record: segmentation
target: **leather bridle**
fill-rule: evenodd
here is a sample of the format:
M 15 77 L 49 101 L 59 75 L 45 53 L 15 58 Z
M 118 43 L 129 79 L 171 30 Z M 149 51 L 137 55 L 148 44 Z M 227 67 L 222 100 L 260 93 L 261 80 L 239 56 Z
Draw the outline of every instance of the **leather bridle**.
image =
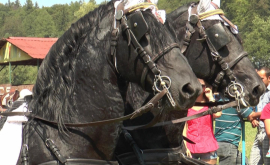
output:
M 222 56 L 218 52 L 208 36 L 207 37 L 206 31 L 202 24 L 201 20 L 210 16 L 214 15 L 218 15 L 232 27 L 232 28 L 237 29 L 224 15 L 223 11 L 216 6 L 213 2 L 210 3 L 217 9 L 203 13 L 198 14 L 197 11 L 195 4 L 191 4 L 191 15 L 188 22 L 186 24 L 186 33 L 181 50 L 181 51 L 185 56 L 185 53 L 188 47 L 191 40 L 192 35 L 195 33 L 195 26 L 199 27 L 199 32 L 201 37 L 200 41 L 206 41 L 207 44 L 214 62 L 218 63 L 222 70 L 217 75 L 212 85 L 214 90 L 216 90 L 220 85 L 220 84 L 224 77 L 226 75 L 230 81 L 226 89 L 226 93 L 231 97 L 236 99 L 237 100 L 243 104 L 241 105 L 248 106 L 247 103 L 243 98 L 245 94 L 243 85 L 237 82 L 237 80 L 233 73 L 231 69 L 234 66 L 245 57 L 249 54 L 247 52 L 243 52 L 235 59 L 229 63 L 226 62 Z M 217 36 L 215 37 L 218 37 L 218 33 Z
M 160 99 L 166 94 L 173 107 L 175 104 L 169 91 L 171 81 L 168 76 L 161 76 L 161 71 L 157 67 L 155 63 L 158 59 L 174 48 L 178 48 L 180 46 L 178 44 L 174 43 L 167 47 L 152 58 L 149 55 L 140 44 L 136 38 L 134 34 L 128 25 L 127 21 L 127 17 L 125 15 L 125 10 L 123 10 L 123 3 L 117 8 L 115 20 L 116 25 L 112 32 L 111 39 L 111 54 L 115 68 L 117 71 L 116 52 L 117 42 L 120 29 L 126 33 L 128 40 L 129 46 L 132 41 L 132 43 L 136 49 L 138 54 L 143 60 L 146 66 L 144 68 L 142 73 L 141 82 L 142 86 L 144 87 L 146 76 L 149 69 L 155 76 L 153 89 L 156 94 L 147 104 L 140 108 L 136 110 L 131 114 L 119 118 L 108 120 L 94 122 L 82 123 L 62 123 L 67 127 L 83 127 L 96 126 L 108 124 L 118 122 L 129 119 L 135 118 L 153 109 Z M 211 42 L 206 35 L 201 35 L 206 40 L 211 52 L 212 56 L 221 66 L 222 70 L 217 77 L 221 77 L 219 81 L 223 78 L 224 75 L 228 76 L 231 81 L 231 84 L 233 88 L 238 86 L 242 87 L 241 85 L 235 82 L 236 80 L 230 68 L 237 64 L 241 59 L 247 55 L 246 53 L 242 53 L 238 58 L 228 64 L 225 62 L 215 49 Z M 183 118 L 171 121 L 164 122 L 156 124 L 157 119 L 153 119 L 153 121 L 149 124 L 141 126 L 130 127 L 126 127 L 123 129 L 132 130 L 146 128 L 153 126 L 163 126 L 169 124 L 174 124 L 182 122 L 220 111 L 229 107 L 240 105 L 235 101 L 224 105 L 210 108 L 209 110 L 196 115 Z M 58 149 L 52 140 L 48 137 L 42 138 L 44 131 L 41 126 L 36 126 L 35 129 L 46 145 L 49 149 L 57 158 L 62 164 L 70 161 L 63 157 Z M 31 119 L 35 119 L 47 123 L 56 125 L 60 123 L 51 121 L 33 114 L 30 112 L 3 112 L 0 116 L 25 116 Z M 26 164 L 28 163 L 28 150 L 27 143 L 28 138 L 24 137 L 25 140 L 22 149 L 22 155 L 23 163 Z M 199 27 L 203 33 L 203 27 L 199 25 Z M 235 92 L 241 94 L 241 93 L 237 88 Z M 168 85 L 164 80 L 169 81 Z M 186 31 L 192 31 L 192 28 Z M 191 24 L 187 26 L 192 26 Z
M 133 9 L 125 10 L 124 9 L 124 2 L 122 2 L 117 6 L 116 10 L 115 19 L 115 26 L 111 34 L 111 55 L 113 58 L 113 62 L 116 69 L 117 70 L 116 50 L 117 44 L 118 36 L 120 32 L 120 28 L 123 32 L 125 32 L 128 39 L 128 43 L 129 47 L 131 42 L 133 46 L 134 46 L 137 52 L 137 53 L 141 58 L 146 66 L 144 68 L 142 72 L 141 81 L 141 85 L 143 89 L 145 89 L 146 77 L 149 70 L 155 75 L 154 80 L 154 84 L 152 88 L 154 92 L 154 94 L 159 93 L 164 89 L 168 90 L 167 91 L 166 95 L 168 99 L 173 107 L 176 105 L 169 90 L 169 89 L 171 85 L 171 81 L 170 77 L 161 75 L 161 72 L 157 67 L 156 63 L 158 59 L 163 56 L 174 48 L 179 48 L 180 50 L 180 46 L 176 43 L 174 43 L 166 47 L 156 55 L 153 55 L 151 59 L 150 53 L 145 50 L 141 45 L 131 29 L 131 27 L 127 24 L 128 19 L 125 14 L 129 14 L 129 11 L 133 11 Z M 133 26 L 137 25 L 136 21 L 132 26 Z M 154 5 L 151 3 L 149 3 L 149 5 Z M 138 14 L 140 11 L 135 12 Z M 140 6 L 136 6 L 137 9 Z M 148 34 L 143 34 L 146 35 Z

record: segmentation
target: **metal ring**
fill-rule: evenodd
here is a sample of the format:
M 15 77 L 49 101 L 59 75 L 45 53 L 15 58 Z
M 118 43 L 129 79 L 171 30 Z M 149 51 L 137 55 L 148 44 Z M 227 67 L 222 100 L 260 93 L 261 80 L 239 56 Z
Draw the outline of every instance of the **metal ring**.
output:
M 226 68 L 222 70 L 224 70 L 224 71 L 228 69 L 229 69 L 229 67 L 228 63 L 224 63 L 226 64 Z
M 227 88 L 227 92 L 231 97 L 235 97 L 235 95 L 233 92 L 232 94 L 230 90 L 231 88 L 232 87 L 236 86 L 237 90 L 239 89 L 240 87 L 240 91 L 238 91 L 240 95 L 243 93 L 243 86 L 241 84 L 233 82 L 233 83 L 230 84 Z M 237 88 L 238 86 L 239 88 Z
M 157 87 L 157 83 L 160 81 L 168 80 L 169 82 L 169 84 L 165 84 L 165 85 L 168 90 L 171 86 L 171 79 L 167 76 L 160 76 L 159 75 L 160 79 L 158 79 L 155 81 L 154 82 L 154 86 L 156 91 L 161 92 L 162 90 L 161 88 L 161 90 Z M 169 86 L 166 86 L 167 85 Z

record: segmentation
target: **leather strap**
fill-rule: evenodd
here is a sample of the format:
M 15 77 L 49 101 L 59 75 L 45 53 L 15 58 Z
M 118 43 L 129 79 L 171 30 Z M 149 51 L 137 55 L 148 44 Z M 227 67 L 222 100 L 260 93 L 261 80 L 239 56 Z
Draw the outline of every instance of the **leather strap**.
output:
M 123 133 L 126 140 L 132 148 L 140 165 L 145 165 L 145 163 L 143 157 L 142 151 L 137 144 L 133 139 L 133 138 L 130 133 L 126 130 L 123 130 Z
M 242 52 L 239 56 L 228 64 L 229 68 L 231 68 L 236 64 L 243 58 L 249 55 L 248 54 L 247 52 Z
M 28 126 L 27 122 L 23 128 L 23 137 L 22 141 L 21 154 L 21 165 L 29 165 L 29 161 L 28 148 L 28 142 L 27 133 L 29 128 L 29 124 Z
M 179 44 L 175 43 L 172 44 L 168 46 L 164 49 L 158 53 L 159 54 L 153 56 L 152 60 L 154 63 L 161 57 L 165 54 L 167 53 L 174 48 L 180 48 Z M 141 84 L 143 89 L 145 89 L 145 82 L 146 76 L 148 72 L 148 68 L 145 66 L 142 72 L 141 79 Z
M 46 131 L 46 127 L 42 127 L 39 122 L 33 121 L 34 122 L 37 124 L 30 123 L 32 127 L 33 127 L 45 144 L 46 146 L 57 159 L 63 164 L 66 164 L 64 163 L 68 161 L 64 158 L 64 157 L 60 152 L 60 151 L 54 143 L 48 136 Z
M 190 116 L 174 120 L 162 122 L 156 124 L 151 127 L 154 127 L 163 126 L 171 124 L 176 124 L 190 120 L 194 119 L 207 115 L 219 112 L 223 110 L 224 109 L 228 109 L 226 108 L 237 106 L 237 102 L 235 101 L 231 102 L 230 102 L 224 105 L 220 105 L 216 107 L 212 107 L 210 108 L 206 111 Z M 140 125 L 142 126 L 136 126 L 124 127 L 124 129 L 129 130 L 134 130 L 138 129 L 143 128 L 144 125 Z
M 160 93 L 156 94 L 147 104 L 140 108 L 136 110 L 132 113 L 128 115 L 121 117 L 113 119 L 108 120 L 104 120 L 95 122 L 81 123 L 65 123 L 63 124 L 67 127 L 79 127 L 98 126 L 113 123 L 119 122 L 124 120 L 131 119 L 135 118 L 142 115 L 142 114 L 147 112 L 151 110 L 154 106 L 167 92 L 166 88 L 165 90 L 164 88 Z M 51 121 L 33 114 L 29 112 L 2 112 L 4 113 L 0 113 L 0 116 L 24 116 L 35 119 L 45 122 L 57 125 L 58 123 L 59 122 Z

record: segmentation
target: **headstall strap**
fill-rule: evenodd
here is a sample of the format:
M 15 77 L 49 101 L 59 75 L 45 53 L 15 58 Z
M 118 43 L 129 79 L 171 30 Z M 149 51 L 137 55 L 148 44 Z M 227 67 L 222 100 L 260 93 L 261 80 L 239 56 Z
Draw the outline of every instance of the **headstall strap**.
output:
M 236 83 L 236 79 L 231 69 L 234 65 L 235 65 L 242 59 L 247 56 L 247 53 L 245 52 L 240 55 L 234 60 L 228 64 L 218 52 L 219 51 L 215 47 L 211 41 L 212 40 L 208 37 L 204 28 L 202 25 L 201 20 L 213 15 L 218 15 L 227 23 L 233 28 L 237 30 L 237 28 L 224 16 L 224 12 L 220 9 L 217 6 L 217 5 L 212 2 L 212 4 L 215 8 L 215 10 L 211 10 L 203 13 L 198 14 L 197 12 L 197 8 L 192 3 L 191 8 L 191 14 L 189 18 L 189 20 L 186 25 L 187 31 L 186 29 L 186 34 L 182 45 L 181 52 L 184 53 L 189 45 L 189 43 L 191 39 L 191 37 L 194 32 L 194 26 L 197 26 L 199 28 L 199 32 L 201 37 L 202 38 L 197 40 L 202 41 L 206 41 L 211 53 L 213 61 L 215 61 L 219 64 L 223 71 L 219 72 L 212 85 L 214 89 L 217 89 L 225 75 L 228 77 L 231 82 L 230 83 L 227 88 L 226 92 L 232 97 L 233 97 L 240 102 L 245 106 L 247 105 L 244 100 L 243 98 L 244 94 L 243 91 L 243 87 L 240 83 Z
M 157 67 L 155 63 L 155 59 L 154 61 L 150 56 L 144 49 L 138 41 L 133 32 L 130 28 L 127 22 L 127 19 L 125 15 L 127 13 L 129 13 L 138 9 L 143 9 L 155 4 L 151 3 L 147 3 L 147 2 L 135 5 L 128 9 L 124 10 L 124 3 L 123 1 L 117 6 L 116 10 L 115 19 L 115 26 L 112 32 L 111 37 L 111 52 L 116 70 L 117 70 L 116 49 L 119 32 L 121 26 L 121 30 L 126 33 L 128 40 L 128 44 L 129 46 L 132 41 L 133 46 L 136 48 L 138 55 L 142 58 L 144 62 L 151 71 L 155 76 L 154 82 L 160 82 L 159 85 L 163 88 L 161 89 L 166 89 L 167 93 L 168 94 L 166 94 L 172 106 L 175 106 L 175 103 L 169 91 L 170 85 L 167 85 L 165 81 L 161 79 L 165 77 L 170 80 L 171 79 L 167 76 L 160 76 L 161 72 Z M 155 57 L 156 59 L 163 55 L 167 52 L 177 46 L 173 45 L 169 46 L 171 47 L 166 48 L 161 52 L 162 54 Z M 145 79 L 146 75 L 143 73 L 147 73 L 147 72 L 143 70 L 141 80 L 141 84 L 144 89 L 145 87 Z M 158 84 L 154 85 L 153 86 L 154 93 L 160 92 L 162 90 L 157 90 L 156 86 Z M 137 14 L 142 14 L 137 11 Z
M 21 152 L 21 165 L 29 165 L 29 161 L 28 146 L 28 138 L 27 133 L 29 129 L 29 126 L 27 122 L 23 128 L 23 132 Z

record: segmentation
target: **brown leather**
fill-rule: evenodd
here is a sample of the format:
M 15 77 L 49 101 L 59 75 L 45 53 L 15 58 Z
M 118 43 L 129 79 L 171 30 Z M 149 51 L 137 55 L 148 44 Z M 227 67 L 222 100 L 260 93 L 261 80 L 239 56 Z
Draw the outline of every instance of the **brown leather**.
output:
M 209 110 L 203 112 L 190 116 L 174 120 L 161 122 L 154 125 L 151 127 L 163 126 L 171 124 L 176 124 L 190 120 L 200 117 L 210 114 L 211 114 L 222 111 L 224 109 L 226 109 L 230 107 L 234 107 L 237 106 L 237 101 L 233 101 L 226 104 L 217 106 L 218 107 L 213 107 L 209 108 Z M 144 128 L 145 125 L 139 125 L 141 126 L 136 126 L 124 127 L 124 129 L 128 130 L 132 130 Z
M 113 123 L 118 122 L 132 118 L 140 116 L 142 114 L 147 112 L 151 110 L 158 101 L 167 93 L 167 89 L 163 89 L 160 93 L 156 94 L 147 104 L 130 114 L 125 116 L 113 119 L 98 121 L 94 122 L 82 123 L 65 123 L 63 124 L 67 127 L 79 127 L 98 126 Z M 29 112 L 2 112 L 4 113 L 0 113 L 0 116 L 24 116 L 29 117 L 35 119 L 41 120 L 41 121 L 57 125 L 58 123 L 59 122 L 51 121 L 50 121 L 46 119 L 35 115 Z

